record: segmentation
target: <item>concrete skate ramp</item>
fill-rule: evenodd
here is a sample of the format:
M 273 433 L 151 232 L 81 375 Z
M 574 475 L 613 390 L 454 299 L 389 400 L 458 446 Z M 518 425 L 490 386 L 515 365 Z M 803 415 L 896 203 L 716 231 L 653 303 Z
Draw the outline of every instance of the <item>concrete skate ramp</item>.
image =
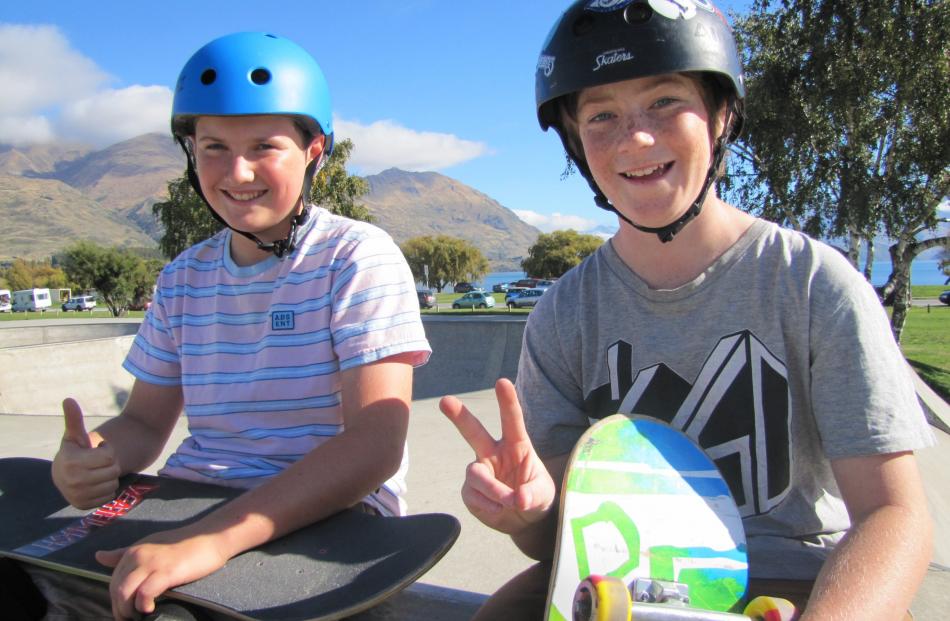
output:
M 526 320 L 523 315 L 517 318 L 499 317 L 478 317 L 464 318 L 427 315 L 423 319 L 425 330 L 433 351 L 428 363 L 414 372 L 413 399 L 422 399 L 475 391 L 493 387 L 497 379 L 505 377 L 514 381 L 516 374 Z
M 103 416 L 117 415 L 132 388 L 133 378 L 121 366 L 141 320 L 90 320 L 49 320 L 11 322 L 0 329 L 0 414 L 35 414 L 61 416 L 61 400 L 68 395 L 76 398 L 87 412 Z M 428 364 L 416 370 L 414 377 L 414 400 L 492 388 L 499 377 L 515 378 L 525 322 L 525 317 L 453 317 L 425 316 L 423 323 L 433 351 Z

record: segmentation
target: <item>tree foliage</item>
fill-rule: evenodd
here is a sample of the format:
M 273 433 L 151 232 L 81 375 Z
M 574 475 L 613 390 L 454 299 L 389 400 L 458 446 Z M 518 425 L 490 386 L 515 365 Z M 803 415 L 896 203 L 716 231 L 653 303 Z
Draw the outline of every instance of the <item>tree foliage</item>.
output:
M 401 247 L 403 253 L 416 280 L 426 282 L 427 286 L 434 286 L 440 293 L 447 284 L 454 282 L 478 280 L 488 272 L 489 268 L 488 262 L 479 249 L 465 240 L 444 235 L 416 237 L 406 241 Z M 428 269 L 428 278 L 424 275 Z
M 187 173 L 183 174 L 167 184 L 168 201 L 154 203 L 152 209 L 154 214 L 160 221 L 164 229 L 159 245 L 164 257 L 172 259 L 191 246 L 212 236 L 224 226 L 214 217 L 205 203 L 191 186 Z
M 48 262 L 40 261 L 27 261 L 18 257 L 1 275 L 5 285 L 3 288 L 7 288 L 11 290 L 21 290 L 35 288 L 63 288 L 68 286 L 67 276 L 62 270 Z
M 80 241 L 66 249 L 63 254 L 63 267 L 70 280 L 78 284 L 81 289 L 95 289 L 100 297 L 106 304 L 114 316 L 118 316 L 135 298 L 137 290 L 146 287 L 150 291 L 158 272 L 140 267 L 145 261 L 126 249 L 102 247 L 88 241 Z M 159 261 L 151 261 L 151 269 L 161 266 Z
M 737 152 L 746 159 L 730 179 L 728 198 L 762 215 L 819 237 L 848 239 L 848 254 L 856 267 L 860 246 L 882 232 L 895 242 L 890 251 L 894 271 L 887 286 L 896 292 L 892 326 L 896 338 L 900 339 L 908 299 L 910 263 L 919 252 L 943 243 L 941 236 L 919 241 L 918 236 L 935 230 L 939 203 L 950 191 L 950 45 L 950 6 L 946 0 L 868 0 L 856 3 L 837 0 L 755 0 L 750 14 L 735 21 L 747 79 L 747 119 Z
M 575 266 L 601 246 L 604 240 L 598 236 L 580 233 L 571 229 L 567 229 L 539 235 L 537 241 L 529 248 L 528 255 L 521 263 L 522 267 L 526 273 L 534 277 L 543 278 L 554 278 L 559 277 Z
M 333 213 L 357 220 L 374 223 L 374 218 L 365 206 L 356 201 L 370 190 L 368 184 L 362 177 L 347 174 L 346 163 L 350 156 L 354 145 L 351 140 L 345 139 L 336 143 L 329 158 L 314 178 L 311 192 L 312 202 L 327 209 Z

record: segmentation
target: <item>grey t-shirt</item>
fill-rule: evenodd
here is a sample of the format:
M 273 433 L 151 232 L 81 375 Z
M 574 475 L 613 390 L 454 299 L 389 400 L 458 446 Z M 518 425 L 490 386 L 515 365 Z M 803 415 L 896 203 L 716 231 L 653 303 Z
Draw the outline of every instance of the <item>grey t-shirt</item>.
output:
M 672 290 L 653 290 L 623 263 L 609 242 L 562 278 L 542 297 L 526 325 L 517 383 L 528 432 L 542 458 L 567 453 L 591 422 L 617 412 L 639 413 L 666 420 L 692 437 L 714 460 L 728 482 L 742 514 L 749 545 L 752 576 L 813 579 L 830 550 L 850 524 L 832 473 L 829 459 L 916 449 L 934 442 L 916 397 L 908 368 L 890 332 L 887 316 L 871 287 L 834 248 L 758 219 L 737 243 L 692 282 Z

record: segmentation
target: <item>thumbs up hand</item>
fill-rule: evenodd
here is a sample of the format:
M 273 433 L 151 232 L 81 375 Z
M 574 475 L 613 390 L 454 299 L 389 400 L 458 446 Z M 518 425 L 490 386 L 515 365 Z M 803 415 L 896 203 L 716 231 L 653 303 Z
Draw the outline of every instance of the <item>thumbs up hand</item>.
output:
M 96 431 L 90 433 L 86 431 L 81 408 L 74 399 L 68 398 L 63 403 L 65 429 L 61 444 L 52 464 L 52 475 L 54 483 L 66 500 L 72 505 L 81 509 L 93 508 L 112 500 L 117 489 L 120 470 L 113 450 Z

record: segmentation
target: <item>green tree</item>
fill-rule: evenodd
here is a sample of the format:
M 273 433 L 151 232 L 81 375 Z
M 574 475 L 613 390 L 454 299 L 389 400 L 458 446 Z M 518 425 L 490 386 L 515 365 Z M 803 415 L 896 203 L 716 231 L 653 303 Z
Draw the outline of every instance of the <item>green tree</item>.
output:
M 185 173 L 167 184 L 168 200 L 155 203 L 152 207 L 153 214 L 159 219 L 164 229 L 163 235 L 159 242 L 159 246 L 165 258 L 172 259 L 189 247 L 212 236 L 224 226 L 212 215 L 208 207 L 191 186 L 187 173 Z
M 939 203 L 950 191 L 950 47 L 950 7 L 947 0 L 870 0 L 856 4 L 839 0 L 755 0 L 751 12 L 734 23 L 743 50 L 747 84 L 747 120 L 736 152 L 743 156 L 726 186 L 729 199 L 763 216 L 820 237 L 847 239 L 847 253 L 856 267 L 861 246 L 868 246 L 866 274 L 873 258 L 869 241 L 880 232 L 896 242 L 889 248 L 894 269 L 885 290 L 895 296 L 892 330 L 899 341 L 907 309 L 911 260 L 920 252 L 943 243 L 942 237 L 918 238 L 935 230 Z
M 28 289 L 33 287 L 33 271 L 30 265 L 22 259 L 16 259 L 12 264 L 5 272 L 4 276 L 11 290 L 21 290 Z
M 948 277 L 944 284 L 950 284 L 950 234 L 945 236 L 944 243 L 944 247 L 940 255 L 939 266 L 944 276 Z
M 136 306 L 144 306 L 144 304 L 152 299 L 154 289 L 158 276 L 165 264 L 163 261 L 155 259 L 140 259 L 131 277 L 132 292 L 131 303 Z
M 106 248 L 87 241 L 80 241 L 65 250 L 63 257 L 64 268 L 71 281 L 78 283 L 82 289 L 95 289 L 114 316 L 118 316 L 132 302 L 135 291 L 135 274 L 142 260 L 127 250 L 114 247 Z
M 595 251 L 603 243 L 603 239 L 594 235 L 580 233 L 571 229 L 567 229 L 539 235 L 537 241 L 529 248 L 528 255 L 520 264 L 528 275 L 539 278 L 555 278 L 561 276 Z
M 314 178 L 311 193 L 312 202 L 325 208 L 333 213 L 357 220 L 368 222 L 376 222 L 365 206 L 356 201 L 370 190 L 368 184 L 362 177 L 347 174 L 346 163 L 350 156 L 354 146 L 351 140 L 345 139 L 336 143 L 328 160 Z
M 465 240 L 444 235 L 416 237 L 406 241 L 401 247 L 403 253 L 416 280 L 425 282 L 429 286 L 434 286 L 440 293 L 448 283 L 468 280 L 473 281 L 478 280 L 489 271 L 489 263 L 480 250 Z

